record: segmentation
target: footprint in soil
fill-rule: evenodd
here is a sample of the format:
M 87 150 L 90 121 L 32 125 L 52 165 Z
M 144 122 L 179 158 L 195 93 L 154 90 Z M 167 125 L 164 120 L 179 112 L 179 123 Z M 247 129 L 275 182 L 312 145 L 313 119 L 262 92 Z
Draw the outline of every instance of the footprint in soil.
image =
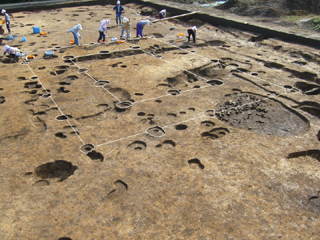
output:
M 120 180 L 118 180 L 114 182 L 114 184 L 116 187 L 116 188 L 108 193 L 107 198 L 108 199 L 112 200 L 118 197 L 119 197 L 125 193 L 128 189 L 128 185 L 124 182 Z

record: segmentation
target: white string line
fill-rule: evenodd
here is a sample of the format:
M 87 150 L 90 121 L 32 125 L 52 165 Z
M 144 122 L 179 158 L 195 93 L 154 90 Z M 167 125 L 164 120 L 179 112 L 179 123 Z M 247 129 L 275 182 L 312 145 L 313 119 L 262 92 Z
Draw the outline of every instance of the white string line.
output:
M 27 65 L 32 73 L 33 75 L 38 77 L 37 80 L 45 91 L 46 91 L 47 95 L 48 94 L 52 94 L 48 92 L 48 91 L 40 80 L 39 76 L 36 75 L 29 65 L 28 63 Z M 67 117 L 67 121 L 69 125 L 80 140 L 84 145 L 84 142 L 77 131 L 75 130 L 73 126 L 68 119 Z M 61 115 L 65 115 L 58 105 L 54 100 L 51 95 L 50 98 L 51 100 L 57 108 Z
M 103 144 L 96 145 L 96 147 L 105 145 L 119 141 L 133 137 L 141 135 L 147 133 L 145 130 L 144 132 L 125 137 L 107 142 L 108 143 L 101 143 Z M 198 119 L 206 116 L 203 114 L 202 116 L 185 120 L 180 122 L 169 125 L 164 126 L 163 128 L 166 128 L 186 122 Z M 166 60 L 162 59 L 160 59 L 174 66 L 196 76 L 197 76 L 197 75 L 174 64 Z M 72 126 L 68 120 L 68 122 L 69 124 L 74 131 L 78 136 L 82 142 L 84 145 L 84 143 L 80 137 Z M 239 106 L 243 106 L 255 103 L 263 100 L 262 98 L 261 100 L 250 103 L 247 103 Z M 150 53 L 146 51 L 141 49 L 144 52 L 156 58 L 155 55 Z M 235 109 L 237 107 L 234 107 L 227 109 L 219 111 L 222 112 L 227 111 L 231 109 Z M 61 113 L 63 114 L 62 112 L 56 103 L 54 102 L 52 98 L 51 97 L 52 100 L 58 108 Z M 95 81 L 97 81 L 92 77 L 91 77 L 86 71 L 85 74 L 86 74 Z M 278 95 L 272 98 L 274 98 L 281 96 L 280 94 Z M 266 97 L 265 99 L 270 99 L 273 97 Z M 79 65 L 74 63 L 72 60 L 71 60 L 75 65 L 79 67 Z M 168 96 L 172 96 L 170 95 L 164 95 L 160 97 Z M 205 78 L 198 76 L 200 78 L 206 80 Z M 183 92 L 190 91 L 192 90 L 187 90 Z M 199 56 L 203 57 L 203 56 L 196 54 Z M 32 72 L 33 72 L 31 68 L 29 67 Z M 205 87 L 210 87 L 208 86 L 202 86 Z M 211 61 L 210 59 L 206 58 L 207 59 Z M 191 89 L 194 90 L 196 89 Z M 145 101 L 147 100 L 142 100 Z
M 75 45 L 67 46 L 60 46 L 58 49 L 57 46 L 51 47 L 53 48 L 41 49 L 37 49 L 36 51 L 32 50 L 30 51 L 26 51 L 26 53 L 35 53 L 39 51 L 42 52 L 40 51 L 56 50 L 68 48 L 75 48 L 76 45 L 74 44 Z M 82 44 L 78 46 L 82 46 L 89 45 L 91 46 L 96 45 L 103 45 L 106 43 L 96 43 L 92 44 L 88 43 L 89 44 Z
M 150 37 L 150 39 L 154 39 L 155 40 L 171 46 L 173 46 L 183 51 L 194 54 L 200 57 L 207 59 L 211 61 L 210 59 L 206 57 L 192 52 L 182 48 L 174 44 L 171 44 L 166 42 L 159 39 Z M 251 76 L 258 79 L 259 80 L 263 81 L 280 88 L 285 89 L 284 87 L 274 83 L 268 81 L 257 76 L 254 76 L 245 72 L 238 70 L 236 70 L 243 74 Z M 228 66 L 220 62 L 220 64 L 224 66 L 225 67 L 227 67 Z M 300 90 L 299 89 L 295 89 L 300 93 L 302 94 Z
M 240 106 L 229 108 L 224 110 L 220 110 L 221 113 L 232 109 L 237 109 L 235 108 L 241 107 L 252 104 L 256 102 L 261 102 L 262 100 L 274 98 L 279 97 L 282 95 L 280 93 L 279 95 L 275 95 L 273 98 L 272 96 L 263 98 L 258 101 L 253 102 L 240 105 Z M 126 139 L 137 136 L 147 133 L 145 130 L 144 132 L 125 137 L 111 141 L 97 145 L 96 147 L 105 145 L 109 144 Z M 166 128 L 180 124 L 186 122 L 199 119 L 199 118 L 206 117 L 204 113 L 202 116 L 185 120 L 180 122 L 171 124 L 172 125 L 167 125 L 161 128 Z M 181 67 L 166 60 L 159 58 L 162 60 L 174 66 L 198 77 L 201 79 L 207 80 L 207 79 L 197 75 L 197 74 L 191 72 Z M 141 102 L 144 102 L 151 99 L 154 99 L 167 96 L 172 96 L 170 95 L 163 95 L 161 96 L 143 100 L 133 103 L 134 104 Z M 155 55 L 142 49 L 141 50 L 145 53 L 154 57 L 157 58 Z M 192 89 L 188 90 L 182 91 L 185 92 L 196 90 L 197 89 Z M 211 61 L 211 60 L 207 58 L 197 54 L 196 55 L 207 59 Z M 285 94 L 287 93 L 285 88 L 281 87 L 282 88 L 285 90 Z M 203 86 L 203 88 L 206 87 L 210 87 L 209 85 L 207 86 Z M 268 82 L 266 80 L 262 79 L 261 80 Z M 185 51 L 187 50 L 181 49 Z
M 197 77 L 205 81 L 207 81 L 209 80 L 196 74 L 177 65 L 161 58 L 158 58 L 153 54 L 142 49 L 141 50 L 148 55 L 150 55 L 155 58 L 158 59 L 159 59 L 176 67 Z M 131 105 L 147 101 L 156 99 L 166 97 L 171 96 L 173 95 L 165 94 L 167 95 L 163 95 L 146 99 L 131 103 L 133 104 Z M 180 93 L 183 93 L 196 90 L 198 89 L 196 88 L 192 89 L 186 90 L 183 91 L 180 91 Z M 208 86 L 203 86 L 199 88 L 210 87 L 209 84 Z
M 102 88 L 104 89 L 112 96 L 119 102 L 122 101 L 118 98 L 107 89 L 103 86 Z M 85 74 L 89 77 L 95 82 L 97 82 L 97 80 L 89 74 L 88 75 L 87 71 L 82 74 Z M 82 68 L 81 67 L 73 61 L 71 59 L 71 63 L 72 61 L 78 68 L 78 70 Z
M 247 103 L 234 107 L 229 108 L 227 109 L 223 109 L 215 113 L 222 113 L 230 110 L 239 108 L 240 107 L 244 107 L 244 106 L 253 104 L 258 102 L 262 102 L 263 100 L 270 99 L 274 99 L 283 95 L 285 94 L 276 94 L 275 95 L 275 96 L 266 97 L 253 102 Z M 188 119 L 177 123 L 175 123 L 168 125 L 163 126 L 162 128 L 167 128 L 183 123 L 190 121 L 196 120 L 205 117 L 207 117 L 204 112 L 201 116 L 193 118 Z M 111 141 L 97 145 L 97 147 L 100 146 L 106 145 L 111 143 L 123 140 L 129 138 L 147 133 L 148 134 L 145 130 L 144 132 L 121 138 L 116 140 Z M 160 59 L 179 68 L 183 70 L 185 70 L 184 69 L 166 60 Z M 150 55 L 158 59 L 155 55 L 148 52 L 142 49 L 141 50 L 143 51 L 149 55 Z M 195 90 L 197 89 L 189 89 L 191 90 L 187 90 L 184 92 Z M 160 97 L 168 96 L 173 96 L 171 95 L 164 95 Z M 210 87 L 209 85 L 207 86 L 203 86 L 203 88 L 206 87 Z M 147 99 L 146 100 L 138 101 L 140 102 L 149 100 Z M 156 98 L 152 98 L 152 99 L 159 98 L 159 97 L 154 97 Z M 194 76 L 198 76 L 195 74 L 190 72 L 190 73 L 196 75 Z M 206 79 L 202 77 L 201 77 L 199 78 Z M 286 95 L 287 93 L 285 90 L 285 93 Z M 134 102 L 137 103 L 139 102 Z
M 132 102 L 132 106 L 133 104 L 142 103 L 143 102 L 152 100 L 157 99 L 164 97 L 172 96 L 167 94 L 165 94 L 167 95 L 163 95 L 155 97 L 142 100 L 136 102 Z
M 144 51 L 146 50 L 140 49 L 144 52 L 149 55 L 153 56 L 155 58 L 159 59 L 172 65 L 180 69 L 193 75 L 203 80 L 208 81 L 207 79 L 196 74 L 177 65 L 173 63 L 163 59 L 164 58 L 157 58 L 156 55 L 155 55 L 150 52 Z
M 232 107 L 227 109 L 223 109 L 215 113 L 222 113 L 230 110 L 240 108 L 238 107 L 243 107 L 247 105 L 249 105 L 269 99 L 274 99 L 283 95 L 286 95 L 284 94 L 276 94 L 273 96 L 267 97 L 254 101 L 247 103 L 234 107 Z M 111 141 L 97 145 L 95 146 L 97 147 L 110 144 L 115 142 L 130 138 L 144 134 L 148 134 L 147 131 L 143 131 L 145 132 L 139 133 L 125 137 Z M 199 119 L 205 117 L 209 117 L 205 115 L 205 111 L 201 116 L 193 118 L 192 118 L 182 121 L 168 125 L 162 126 L 162 128 L 167 128 L 187 122 Z M 213 118 L 212 116 L 211 118 Z
M 176 45 L 168 43 L 157 38 L 151 37 L 148 38 L 153 39 L 155 40 L 163 43 L 169 45 L 171 45 L 183 51 L 193 54 L 206 59 L 210 61 L 212 60 L 206 57 L 193 52 L 187 50 L 179 47 Z
M 104 143 L 96 145 L 96 147 L 101 147 L 99 146 L 107 145 L 111 143 L 117 142 L 123 140 L 137 136 L 147 133 L 145 130 L 144 132 L 135 134 L 133 135 L 128 136 L 114 140 Z

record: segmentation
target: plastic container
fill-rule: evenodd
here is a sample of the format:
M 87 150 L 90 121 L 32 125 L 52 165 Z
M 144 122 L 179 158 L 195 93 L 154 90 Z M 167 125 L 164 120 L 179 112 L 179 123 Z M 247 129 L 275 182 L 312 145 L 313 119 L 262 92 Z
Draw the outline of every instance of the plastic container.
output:
M 22 42 L 25 42 L 26 40 L 25 36 L 24 38 L 23 36 L 21 39 Z
M 111 40 L 114 42 L 118 41 L 117 40 L 117 38 L 112 38 Z
M 1 20 L 0 24 L 5 24 L 6 22 L 6 20 Z
M 52 56 L 54 53 L 54 51 L 47 51 L 44 53 L 48 56 Z
M 184 33 L 178 33 L 178 36 L 184 36 Z
M 41 32 L 40 35 L 45 36 L 49 33 L 47 32 Z
M 37 34 L 40 33 L 40 28 L 35 26 L 34 28 L 33 26 L 33 33 Z
M 34 59 L 36 57 L 33 55 L 27 55 L 27 59 Z
M 117 40 L 117 43 L 124 43 L 126 41 L 122 40 Z

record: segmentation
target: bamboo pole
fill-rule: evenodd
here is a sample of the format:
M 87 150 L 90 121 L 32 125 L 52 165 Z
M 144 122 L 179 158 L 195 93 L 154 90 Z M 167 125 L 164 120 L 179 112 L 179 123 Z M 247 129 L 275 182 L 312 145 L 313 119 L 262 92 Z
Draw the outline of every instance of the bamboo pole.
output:
M 162 19 L 157 19 L 151 22 L 154 23 L 160 21 L 164 21 L 166 20 L 173 19 L 186 16 L 191 15 L 198 13 L 199 12 L 189 12 L 191 13 L 187 13 L 183 14 L 170 17 Z

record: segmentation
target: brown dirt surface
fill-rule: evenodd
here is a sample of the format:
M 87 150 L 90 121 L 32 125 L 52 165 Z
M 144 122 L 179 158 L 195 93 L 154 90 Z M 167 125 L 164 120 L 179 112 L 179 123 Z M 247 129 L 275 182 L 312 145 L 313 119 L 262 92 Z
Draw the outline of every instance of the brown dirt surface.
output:
M 1 208 L 0 239 L 234 239 L 316 239 L 320 234 L 320 152 L 319 148 L 320 88 L 319 68 L 320 54 L 318 49 L 274 39 L 260 39 L 254 34 L 227 27 L 220 27 L 196 19 L 153 22 L 144 28 L 144 38 L 135 38 L 136 23 L 144 17 L 140 13 L 146 8 L 153 12 L 159 11 L 150 7 L 130 3 L 125 5 L 125 14 L 132 22 L 130 40 L 120 44 L 110 40 L 120 36 L 121 27 L 115 24 L 113 5 L 73 7 L 13 13 L 12 26 L 13 34 L 20 34 L 11 44 L 36 58 L 15 63 L 6 58 L 0 64 L 0 152 Z M 107 33 L 107 43 L 97 43 L 99 22 L 107 17 L 112 21 Z M 77 46 L 69 44 L 72 34 L 66 31 L 79 23 L 83 24 L 81 34 L 84 44 Z M 198 27 L 196 44 L 187 41 L 187 28 L 194 25 Z M 33 34 L 32 29 L 36 25 L 48 35 Z M 210 11 L 196 6 L 189 6 L 191 10 Z M 223 11 L 215 10 L 210 14 L 225 15 Z M 171 3 L 172 7 L 183 8 L 181 4 Z M 53 55 L 45 55 L 49 51 L 54 51 Z M 19 41 L 24 35 L 26 42 Z M 241 21 L 242 17 L 231 15 Z

